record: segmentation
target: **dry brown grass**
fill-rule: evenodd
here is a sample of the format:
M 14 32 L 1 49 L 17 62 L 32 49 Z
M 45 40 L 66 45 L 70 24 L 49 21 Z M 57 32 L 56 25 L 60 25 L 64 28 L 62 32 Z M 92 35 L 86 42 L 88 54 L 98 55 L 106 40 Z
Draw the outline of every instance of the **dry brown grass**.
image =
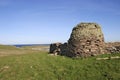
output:
M 47 46 L 29 46 L 25 47 L 17 48 L 13 46 L 10 46 L 0 45 L 0 57 L 4 56 L 13 55 L 17 55 L 26 54 L 39 52 L 43 51 L 47 51 L 49 50 L 46 50 L 50 48 Z

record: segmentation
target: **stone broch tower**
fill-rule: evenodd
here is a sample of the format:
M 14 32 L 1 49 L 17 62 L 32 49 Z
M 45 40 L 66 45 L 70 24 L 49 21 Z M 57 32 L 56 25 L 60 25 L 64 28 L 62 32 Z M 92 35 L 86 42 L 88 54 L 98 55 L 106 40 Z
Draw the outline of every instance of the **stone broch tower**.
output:
M 63 44 L 59 43 L 60 44 L 56 43 L 50 45 L 50 53 L 52 53 L 60 55 L 65 55 L 71 57 L 81 57 L 94 56 L 100 54 L 104 54 L 105 50 L 104 48 L 105 46 L 104 38 L 101 28 L 98 24 L 94 23 L 81 23 L 79 24 L 75 27 L 73 29 L 70 37 L 67 43 Z
M 68 54 L 69 52 L 68 56 L 73 57 L 79 56 L 82 57 L 93 56 L 99 54 L 103 54 L 104 52 L 104 43 L 105 45 L 104 41 L 104 37 L 103 34 L 101 30 L 101 28 L 98 24 L 94 23 L 81 23 L 79 24 L 75 27 L 73 29 L 69 40 L 68 41 Z

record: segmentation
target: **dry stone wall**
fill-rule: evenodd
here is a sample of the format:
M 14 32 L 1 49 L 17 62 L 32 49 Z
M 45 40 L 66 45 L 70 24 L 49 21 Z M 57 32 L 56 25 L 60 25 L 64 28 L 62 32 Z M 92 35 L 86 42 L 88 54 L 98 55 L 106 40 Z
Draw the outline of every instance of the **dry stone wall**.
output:
M 70 53 L 69 54 L 71 55 L 67 55 L 73 57 L 79 56 L 82 57 L 93 56 L 99 54 L 103 54 L 104 52 L 104 38 L 101 28 L 98 24 L 94 23 L 81 23 L 79 24 L 75 27 L 73 29 L 69 40 L 68 41 L 68 49 Z
M 50 45 L 50 53 L 52 54 L 59 55 L 63 55 L 71 57 L 84 57 L 93 56 L 106 53 L 120 53 L 120 42 L 114 43 L 105 43 L 104 40 L 104 36 L 101 29 L 100 25 L 99 25 L 96 23 L 81 23 L 79 24 L 75 27 L 73 29 L 69 39 L 67 43 L 61 44 L 63 43 L 54 43 Z
M 50 52 L 49 50 L 50 54 L 59 55 L 65 55 L 66 57 L 67 51 L 67 43 L 61 44 L 63 43 L 54 43 L 50 44 Z
M 105 47 L 106 53 L 120 53 L 120 42 L 109 42 L 105 44 Z
M 61 43 L 53 43 L 51 44 L 50 45 L 50 51 L 49 49 L 50 54 L 59 55 L 60 55 L 61 51 L 60 46 L 63 44 Z

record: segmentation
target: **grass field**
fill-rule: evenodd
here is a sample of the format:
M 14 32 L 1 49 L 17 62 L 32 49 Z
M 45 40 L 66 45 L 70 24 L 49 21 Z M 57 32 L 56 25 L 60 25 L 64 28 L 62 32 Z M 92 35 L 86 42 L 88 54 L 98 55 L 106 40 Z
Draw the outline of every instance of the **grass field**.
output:
M 4 52 L 6 54 L 8 53 L 9 55 L 0 57 L 0 80 L 120 80 L 120 59 L 99 60 L 96 60 L 97 57 L 105 57 L 116 56 L 120 56 L 120 54 L 110 54 L 100 55 L 96 57 L 91 57 L 83 59 L 81 58 L 78 59 L 74 58 L 70 58 L 62 56 L 54 56 L 48 55 L 48 53 L 47 52 L 35 51 L 30 50 L 30 51 L 23 49 L 25 50 L 18 50 L 14 47 L 10 48 L 12 47 L 5 48 L 7 47 L 0 47 L 0 53 L 1 51 Z M 19 53 L 19 55 L 15 55 L 15 53 Z M 14 54 L 10 55 L 11 52 L 14 53 Z M 20 54 L 20 51 L 21 52 L 25 54 Z M 8 50 L 6 51 L 3 50 Z M 17 52 L 13 52 L 15 51 Z

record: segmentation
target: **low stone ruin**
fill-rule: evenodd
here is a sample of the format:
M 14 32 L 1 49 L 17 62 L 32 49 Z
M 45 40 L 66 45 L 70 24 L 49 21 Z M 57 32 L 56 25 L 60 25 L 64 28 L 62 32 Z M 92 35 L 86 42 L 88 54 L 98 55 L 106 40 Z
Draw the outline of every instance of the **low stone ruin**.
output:
M 69 39 L 67 43 L 61 44 L 63 43 L 54 43 L 50 45 L 50 53 L 56 55 L 63 55 L 71 57 L 84 57 L 93 56 L 106 53 L 120 53 L 120 45 L 118 46 L 117 47 L 114 42 L 114 45 L 109 43 L 105 43 L 104 40 L 104 36 L 101 29 L 100 25 L 99 25 L 96 23 L 81 23 L 79 24 L 75 27 L 73 29 Z
M 120 42 L 108 42 L 110 43 L 106 43 L 105 47 L 106 46 L 105 48 L 106 52 L 107 53 L 120 53 Z
M 54 43 L 50 45 L 50 52 L 49 50 L 50 54 L 59 55 L 60 55 L 61 51 L 60 46 L 63 44 L 61 43 Z
M 50 54 L 59 55 L 66 55 L 67 49 L 67 43 L 61 44 L 63 43 L 54 43 L 50 44 L 50 52 L 49 50 Z

